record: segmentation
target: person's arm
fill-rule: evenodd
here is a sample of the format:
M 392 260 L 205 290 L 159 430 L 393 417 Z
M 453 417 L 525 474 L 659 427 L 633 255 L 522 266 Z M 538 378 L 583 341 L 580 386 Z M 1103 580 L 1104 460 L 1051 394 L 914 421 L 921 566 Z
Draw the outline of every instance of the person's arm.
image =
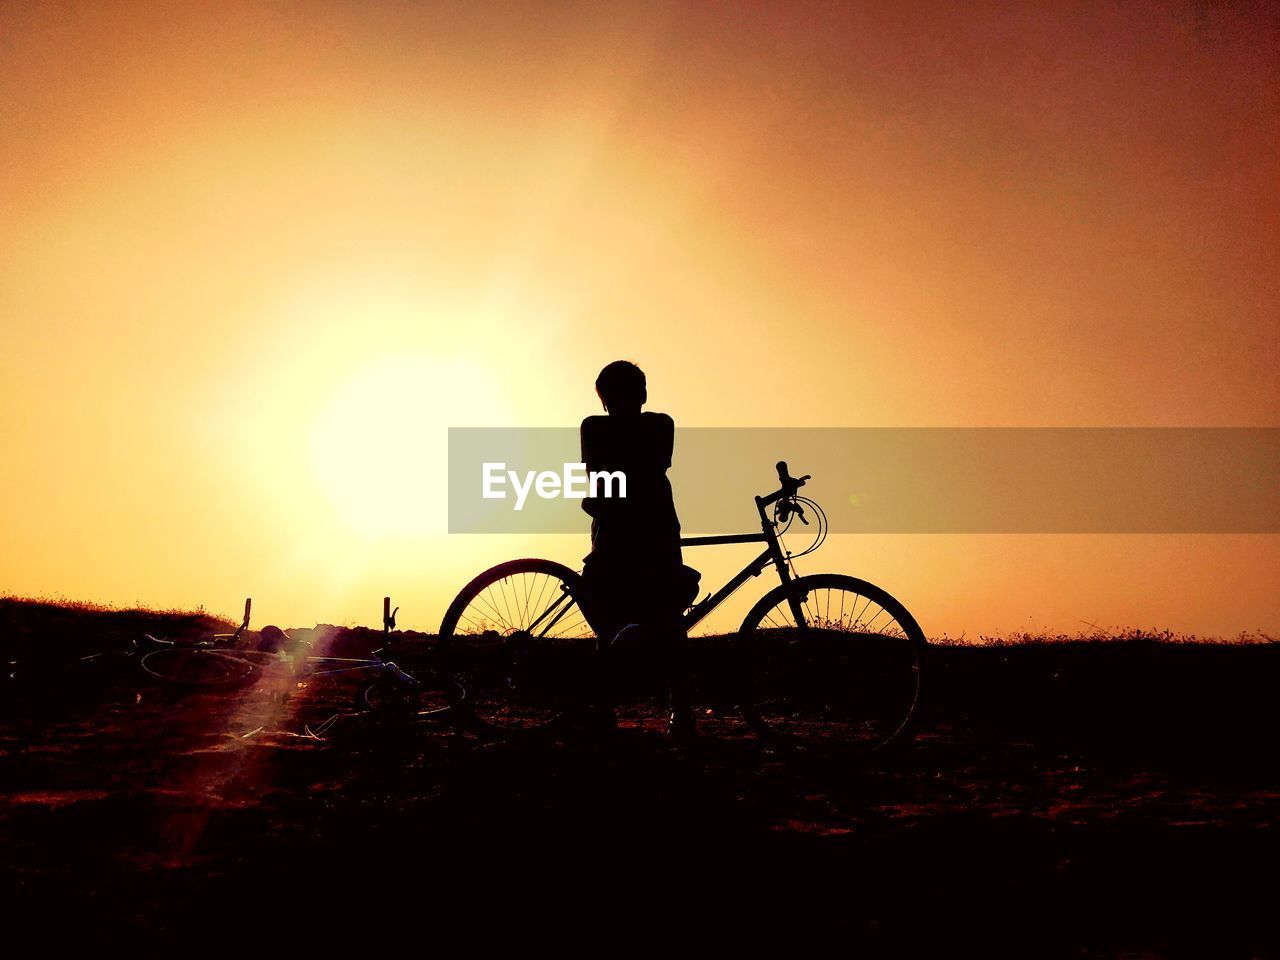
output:
M 658 418 L 658 434 L 659 438 L 658 451 L 660 458 L 659 468 L 664 471 L 670 468 L 672 461 L 674 446 L 674 419 L 666 414 L 655 414 Z
M 580 428 L 580 458 L 585 465 L 588 473 L 600 469 L 599 465 L 598 442 L 595 424 L 598 418 L 594 417 L 587 417 L 582 422 Z M 593 518 L 599 516 L 601 501 L 591 496 L 589 487 L 588 494 L 582 501 L 581 508 Z

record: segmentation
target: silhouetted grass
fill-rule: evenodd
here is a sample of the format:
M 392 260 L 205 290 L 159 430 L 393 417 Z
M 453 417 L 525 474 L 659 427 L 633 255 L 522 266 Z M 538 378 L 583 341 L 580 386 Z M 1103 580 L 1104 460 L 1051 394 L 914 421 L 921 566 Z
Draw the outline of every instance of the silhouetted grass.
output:
M 43 642 L 61 634 L 74 645 L 92 638 L 73 634 L 95 633 L 101 637 L 113 637 L 142 623 L 148 632 L 169 630 L 183 636 L 204 630 L 210 633 L 227 633 L 236 627 L 240 619 L 208 611 L 202 605 L 194 610 L 129 606 L 70 599 L 60 596 L 25 597 L 0 595 L 0 631 Z M 928 638 L 931 645 L 942 648 L 990 648 L 1105 644 L 1262 645 L 1280 643 L 1280 639 L 1262 631 L 1244 631 L 1232 637 L 1204 637 L 1163 628 L 1118 628 L 1111 630 L 1098 628 L 1074 633 L 1034 632 L 1023 631 L 954 637 L 947 635 Z M 382 630 L 371 627 L 317 623 L 313 626 L 285 627 L 291 634 L 323 637 L 325 642 L 352 651 L 375 648 L 383 640 Z M 429 640 L 433 635 L 424 631 L 397 631 L 397 638 L 419 641 Z M 725 635 L 710 635 L 706 639 L 714 641 Z
M 965 635 L 954 637 L 947 635 L 930 638 L 931 645 L 946 647 L 997 647 L 1041 645 L 1128 643 L 1189 644 L 1266 644 L 1280 642 L 1280 638 L 1274 637 L 1262 631 L 1243 631 L 1231 637 L 1201 636 L 1164 629 L 1117 628 L 1113 630 L 1095 628 L 1088 631 L 1082 630 L 1072 634 L 1064 633 L 1019 631 L 1010 633 L 982 634 L 972 638 Z
M 204 610 L 152 609 L 139 606 L 123 608 L 105 604 L 54 597 L 31 598 L 0 596 L 0 657 L 56 661 L 123 647 L 146 632 L 160 632 L 176 637 L 198 636 L 233 630 L 235 625 L 227 618 Z

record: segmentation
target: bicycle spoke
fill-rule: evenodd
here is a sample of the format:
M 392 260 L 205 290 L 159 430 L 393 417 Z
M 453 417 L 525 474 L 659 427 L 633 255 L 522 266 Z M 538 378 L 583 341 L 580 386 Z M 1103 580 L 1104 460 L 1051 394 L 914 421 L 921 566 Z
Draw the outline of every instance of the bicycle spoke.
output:
M 528 578 L 527 575 L 521 577 L 520 583 L 523 593 L 522 616 L 525 622 L 529 622 L 529 607 L 530 591 Z
M 803 583 L 803 579 L 779 595 L 771 608 L 756 612 L 756 625 L 745 627 L 754 686 L 748 716 L 765 735 L 796 745 L 874 749 L 896 737 L 913 714 L 918 697 L 922 637 L 916 640 L 875 588 L 859 589 L 860 581 L 831 575 L 828 583 Z M 795 622 L 790 607 L 796 600 L 805 619 L 803 627 Z
M 589 667 L 594 649 L 594 635 L 573 592 L 578 577 L 569 570 L 544 560 L 516 561 L 482 575 L 461 593 L 448 612 L 440 635 L 449 637 L 450 667 L 466 691 L 466 702 L 471 713 L 488 725 L 509 730 L 541 728 L 559 713 L 576 688 L 581 690 L 583 671 Z

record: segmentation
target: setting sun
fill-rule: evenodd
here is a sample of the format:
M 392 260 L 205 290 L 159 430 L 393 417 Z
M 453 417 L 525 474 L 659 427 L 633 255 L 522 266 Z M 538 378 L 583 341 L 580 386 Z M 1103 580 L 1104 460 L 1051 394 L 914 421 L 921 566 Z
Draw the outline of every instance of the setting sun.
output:
M 334 388 L 310 427 L 311 481 L 319 485 L 345 523 L 367 537 L 420 537 L 442 531 L 447 507 L 447 477 L 439 456 L 440 435 L 453 421 L 461 398 L 467 398 L 467 416 L 480 422 L 501 423 L 509 417 L 499 384 L 479 366 L 458 360 L 403 356 L 371 363 Z

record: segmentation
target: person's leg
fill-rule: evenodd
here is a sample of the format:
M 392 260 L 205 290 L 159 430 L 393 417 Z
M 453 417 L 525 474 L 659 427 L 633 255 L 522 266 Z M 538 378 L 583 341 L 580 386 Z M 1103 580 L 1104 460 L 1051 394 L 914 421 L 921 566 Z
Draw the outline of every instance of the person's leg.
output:
M 584 692 L 583 716 L 587 726 L 602 729 L 610 729 L 616 726 L 616 716 L 617 686 L 615 674 L 615 657 L 611 651 L 612 638 L 619 626 L 611 619 L 604 619 L 598 625 L 594 652 L 589 665 Z
M 596 636 L 594 648 L 580 691 L 580 699 L 574 708 L 588 726 L 611 727 L 617 722 L 614 716 L 615 688 L 611 651 L 612 639 L 623 623 L 619 618 L 616 599 L 615 577 L 610 576 L 608 568 L 589 557 L 582 576 L 584 591 L 578 602 Z
M 671 711 L 668 730 L 674 737 L 681 738 L 693 735 L 697 732 L 692 709 L 692 679 L 688 651 L 688 639 L 682 623 L 678 620 L 669 621 L 664 627 L 667 648 L 665 664 L 669 687 Z
M 644 563 L 628 557 L 614 559 L 608 566 L 600 565 L 590 585 L 594 614 L 592 622 L 597 634 L 594 679 L 594 693 L 597 712 L 607 713 L 612 717 L 621 692 L 632 678 L 628 676 L 636 667 L 635 655 L 650 631 L 643 622 L 649 619 L 648 588 L 649 573 Z

